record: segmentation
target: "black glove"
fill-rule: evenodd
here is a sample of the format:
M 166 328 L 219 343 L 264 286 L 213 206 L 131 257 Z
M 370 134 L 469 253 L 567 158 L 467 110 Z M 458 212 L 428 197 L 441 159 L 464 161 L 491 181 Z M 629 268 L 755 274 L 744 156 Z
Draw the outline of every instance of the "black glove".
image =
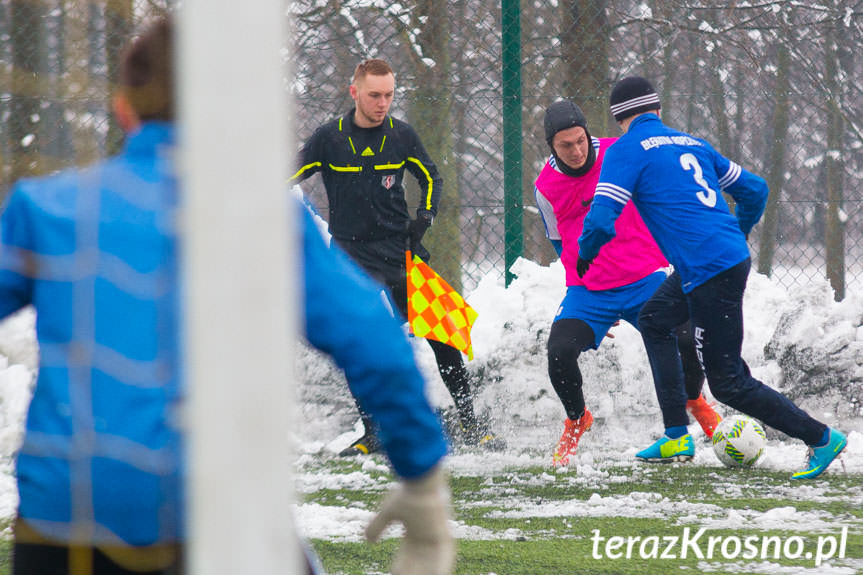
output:
M 416 219 L 410 221 L 408 228 L 411 251 L 415 253 L 420 249 L 420 244 L 424 235 L 433 222 L 433 215 L 431 211 L 425 210 L 419 210 Z
M 576 268 L 578 276 L 582 278 L 588 270 L 593 260 L 587 260 L 583 258 L 579 255 L 577 262 Z

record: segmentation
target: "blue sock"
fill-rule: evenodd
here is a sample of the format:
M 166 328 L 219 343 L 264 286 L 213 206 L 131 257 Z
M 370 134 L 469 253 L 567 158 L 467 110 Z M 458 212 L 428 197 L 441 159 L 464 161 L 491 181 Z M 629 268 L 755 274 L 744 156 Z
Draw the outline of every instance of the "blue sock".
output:
M 830 432 L 830 428 L 828 427 L 827 427 L 824 432 L 822 436 L 821 440 L 818 444 L 813 446 L 814 447 L 823 447 L 827 445 L 829 441 Z
M 682 425 L 680 426 L 675 426 L 666 428 L 665 433 L 666 436 L 672 439 L 677 439 L 689 433 L 686 425 Z

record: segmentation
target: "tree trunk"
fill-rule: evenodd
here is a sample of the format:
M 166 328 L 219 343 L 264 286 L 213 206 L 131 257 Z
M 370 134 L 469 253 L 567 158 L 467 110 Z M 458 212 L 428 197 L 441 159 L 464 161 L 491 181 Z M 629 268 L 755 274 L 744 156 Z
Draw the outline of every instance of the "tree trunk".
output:
M 607 102 L 610 90 L 608 54 L 610 34 L 606 12 L 605 3 L 588 0 L 565 0 L 560 2 L 561 28 L 560 26 L 561 57 L 567 68 L 564 75 L 561 96 L 574 99 L 584 112 L 591 130 L 595 135 L 606 135 L 610 133 L 609 114 Z
M 735 90 L 737 95 L 734 122 L 734 132 L 732 140 L 732 157 L 743 160 L 743 137 L 747 128 L 746 123 L 744 100 L 744 96 L 748 94 L 750 85 L 745 73 L 745 69 L 742 62 L 738 61 L 735 65 Z
M 669 124 L 673 124 L 672 120 L 674 116 L 674 103 L 671 96 L 673 87 L 676 79 L 676 71 L 680 64 L 675 49 L 675 43 L 671 41 L 673 30 L 669 29 L 669 36 L 666 40 L 663 49 L 662 59 L 663 79 L 661 94 L 661 104 L 663 112 L 663 116 L 668 120 Z M 673 16 L 672 9 L 667 2 L 660 2 L 658 7 L 664 19 L 671 21 Z
M 99 157 L 98 135 L 92 122 L 88 122 L 88 106 L 91 99 L 96 99 L 99 90 L 104 88 L 104 83 L 94 82 L 94 76 L 91 72 L 90 33 L 90 11 L 88 5 L 83 5 L 75 0 L 67 0 L 66 5 L 65 60 L 68 68 L 64 71 L 64 92 L 67 103 L 66 108 L 71 117 L 69 124 L 73 160 L 77 166 L 91 163 Z
M 771 120 L 772 141 L 768 143 L 769 148 L 768 185 L 770 192 L 762 221 L 759 248 L 758 272 L 769 276 L 772 271 L 778 237 L 779 203 L 781 198 L 784 181 L 786 152 L 786 145 L 789 123 L 790 56 L 787 44 L 780 40 L 778 48 L 776 82 L 774 90 L 775 103 Z
M 14 182 L 22 177 L 39 174 L 42 168 L 39 156 L 42 143 L 40 136 L 39 104 L 44 88 L 47 84 L 39 73 L 44 50 L 41 24 L 45 10 L 43 2 L 39 0 L 12 0 L 10 6 L 10 38 L 12 57 L 11 95 L 8 124 L 9 151 L 12 166 L 9 175 L 10 182 Z
M 108 0 L 105 6 L 105 44 L 107 67 L 107 80 L 111 88 L 106 95 L 109 100 L 106 104 L 106 109 L 111 109 L 110 99 L 113 95 L 113 90 L 119 79 L 120 55 L 130 39 L 134 28 L 133 15 L 133 0 Z M 109 114 L 109 126 L 106 146 L 108 155 L 113 155 L 119 151 L 124 140 L 124 135 L 113 114 Z
M 845 269 L 843 192 L 842 188 L 844 167 L 843 120 L 840 105 L 841 98 L 839 80 L 840 71 L 837 44 L 837 36 L 835 28 L 831 25 L 826 35 L 825 50 L 825 83 L 829 92 L 827 106 L 827 148 L 825 157 L 826 189 L 825 240 L 827 276 L 834 291 L 834 297 L 837 302 L 845 298 Z
M 9 133 L 8 124 L 8 116 L 5 114 L 0 114 L 0 202 L 4 199 L 8 193 L 10 169 L 9 163 L 6 158 L 11 155 L 9 138 L 4 136 Z M 0 37 L 10 37 L 9 24 L 10 17 L 8 5 L 4 2 L 0 2 Z M 0 87 L 0 97 L 5 103 L 5 99 L 8 98 L 8 90 L 11 88 L 12 82 L 6 66 L 0 66 Z
M 40 117 L 43 125 L 42 131 L 41 158 L 43 171 L 50 172 L 70 166 L 71 150 L 71 141 L 66 119 L 67 101 L 65 89 L 66 82 L 64 73 L 67 68 L 65 51 L 61 48 L 66 45 L 67 21 L 66 7 L 62 1 L 58 7 L 50 11 L 43 22 L 43 28 L 46 38 L 52 38 L 56 48 L 45 51 L 44 78 L 45 93 L 42 100 Z
M 686 53 L 687 60 L 686 65 L 689 72 L 688 94 L 697 94 L 699 89 L 699 79 L 697 62 L 699 57 L 700 44 L 696 35 L 690 34 L 688 38 L 689 44 L 689 49 Z M 696 98 L 690 97 L 686 99 L 686 133 L 693 133 L 695 129 L 696 107 Z
M 413 17 L 419 32 L 417 40 L 424 58 L 418 58 L 414 52 L 410 54 L 414 67 L 417 87 L 411 100 L 409 112 L 409 120 L 419 135 L 430 156 L 437 166 L 443 179 L 443 188 L 437 217 L 424 242 L 433 256 L 432 263 L 434 269 L 456 289 L 461 290 L 460 193 L 452 142 L 450 85 L 449 26 L 447 3 L 443 0 L 418 0 Z M 412 212 L 415 208 L 415 204 L 409 207 Z
M 729 120 L 726 108 L 726 100 L 724 84 L 719 74 L 720 60 L 716 49 L 711 54 L 712 65 L 710 73 L 711 91 L 709 99 L 709 107 L 715 123 L 715 136 L 718 140 L 719 150 L 724 156 L 729 157 L 732 149 Z M 729 194 L 723 194 L 730 209 L 733 214 L 736 206 L 734 200 Z
M 544 139 L 543 119 L 545 107 L 566 96 L 560 89 L 559 73 L 550 71 L 546 66 L 532 66 L 522 59 L 521 66 L 521 78 L 522 86 L 544 86 L 544 90 L 524 91 L 522 97 L 522 136 L 521 203 L 523 207 L 521 220 L 522 234 L 522 257 L 546 266 L 558 257 L 546 237 L 544 226 L 536 206 L 534 191 L 534 182 L 543 163 L 550 153 Z M 541 24 L 537 21 L 541 16 L 522 12 L 520 25 L 521 37 L 521 46 L 527 46 L 532 35 Z M 553 26 L 548 34 L 559 34 L 557 26 Z M 509 26 L 510 22 L 504 22 L 503 26 Z

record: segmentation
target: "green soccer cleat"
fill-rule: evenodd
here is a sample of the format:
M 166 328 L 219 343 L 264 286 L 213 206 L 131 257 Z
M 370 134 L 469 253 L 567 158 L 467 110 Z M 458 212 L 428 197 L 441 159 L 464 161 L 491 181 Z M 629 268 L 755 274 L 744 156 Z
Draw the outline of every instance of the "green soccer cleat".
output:
M 664 435 L 652 445 L 636 454 L 636 458 L 646 462 L 659 463 L 665 463 L 677 461 L 683 462 L 691 460 L 694 456 L 695 449 L 693 440 L 691 434 L 687 434 L 677 439 L 672 439 Z
M 837 458 L 847 445 L 847 439 L 845 435 L 838 430 L 830 428 L 828 438 L 827 444 L 820 447 L 809 447 L 807 463 L 806 467 L 800 471 L 793 474 L 791 480 L 811 479 L 817 477 L 824 472 L 831 463 Z

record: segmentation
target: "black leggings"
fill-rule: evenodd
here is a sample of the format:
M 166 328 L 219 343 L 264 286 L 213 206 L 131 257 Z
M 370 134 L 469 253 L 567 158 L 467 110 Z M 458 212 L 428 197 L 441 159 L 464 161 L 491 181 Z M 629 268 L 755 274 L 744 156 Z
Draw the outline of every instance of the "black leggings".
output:
M 582 388 L 583 381 L 577 360 L 582 351 L 593 348 L 595 335 L 591 327 L 585 322 L 579 319 L 565 318 L 557 321 L 552 324 L 548 342 L 548 370 L 551 383 L 563 404 L 568 418 L 575 420 L 584 414 L 585 405 Z M 689 324 L 685 323 L 674 330 L 677 337 L 677 346 L 682 360 L 687 397 L 695 400 L 700 394 L 705 379 L 696 354 L 694 341 Z

